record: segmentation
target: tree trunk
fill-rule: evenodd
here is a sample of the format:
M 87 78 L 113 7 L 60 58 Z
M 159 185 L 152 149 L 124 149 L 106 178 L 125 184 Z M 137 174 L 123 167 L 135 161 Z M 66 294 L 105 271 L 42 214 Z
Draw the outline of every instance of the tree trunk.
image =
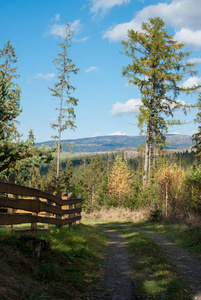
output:
M 59 173 L 60 157 L 60 150 L 61 146 L 60 148 L 61 134 L 61 127 L 62 117 L 63 101 L 63 91 L 64 87 L 63 84 L 65 77 L 65 54 L 64 56 L 63 72 L 62 76 L 61 91 L 60 112 L 59 119 L 58 139 L 58 143 L 57 154 L 57 164 L 56 181 L 56 188 L 58 188 L 59 178 Z
M 150 119 L 147 124 L 147 136 L 146 141 L 145 158 L 144 170 L 145 174 L 143 180 L 144 181 L 144 185 L 146 185 L 146 183 L 150 181 L 151 165 L 151 150 L 152 146 L 151 131 L 151 119 Z
M 166 219 L 168 215 L 168 185 L 166 182 L 166 204 L 165 202 L 166 208 Z

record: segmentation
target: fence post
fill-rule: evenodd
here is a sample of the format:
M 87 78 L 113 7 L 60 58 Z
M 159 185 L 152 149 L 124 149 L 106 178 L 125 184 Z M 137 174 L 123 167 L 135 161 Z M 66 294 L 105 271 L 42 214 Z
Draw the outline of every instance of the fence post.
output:
M 79 203 L 77 203 L 77 208 L 81 208 L 81 202 Z M 80 224 L 80 220 L 78 220 L 77 219 L 76 224 Z M 81 212 L 80 212 L 76 214 L 78 215 L 76 216 L 81 216 Z M 77 199 L 81 199 L 81 195 L 80 194 L 77 198 Z
M 36 230 L 37 228 L 37 222 L 33 222 L 32 224 L 31 222 L 31 230 Z M 39 213 L 33 212 L 32 211 L 32 216 L 37 216 L 38 214 Z M 37 197 L 33 197 L 34 200 L 39 200 L 39 198 Z
M 44 225 L 44 229 L 47 230 L 49 230 L 49 223 L 45 223 Z M 46 211 L 45 216 L 49 218 L 50 217 L 50 213 L 48 211 L 47 213 Z M 47 200 L 47 204 L 51 204 L 51 201 Z
M 56 213 L 56 217 L 57 219 L 61 219 L 61 215 L 57 214 Z M 57 225 L 56 223 L 56 229 L 60 229 L 62 226 L 61 225 Z M 57 197 L 58 195 L 61 199 L 61 193 L 59 193 L 61 192 L 57 193 Z M 57 207 L 61 208 L 61 205 L 56 204 L 56 208 Z
M 73 209 L 73 204 L 69 204 L 68 207 L 68 209 Z M 69 193 L 68 196 L 69 201 L 70 200 L 72 196 L 72 193 Z M 72 228 L 72 223 L 69 223 L 69 228 Z M 71 218 L 72 216 L 72 214 L 69 214 L 68 218 Z
M 49 230 L 49 223 L 45 223 L 44 225 L 44 229 L 47 230 Z M 45 215 L 48 219 L 50 217 L 50 213 L 48 212 L 46 212 Z M 52 201 L 48 200 L 45 202 L 50 205 L 52 203 L 50 202 Z
M 7 233 L 10 233 L 12 231 L 13 227 L 13 225 L 7 225 Z M 7 208 L 7 213 L 9 214 L 13 214 L 13 209 L 11 208 Z M 10 198 L 13 197 L 13 196 L 14 195 L 10 194 L 5 195 Z
M 10 233 L 12 230 L 13 229 L 13 225 L 7 225 L 7 233 Z M 11 208 L 7 208 L 7 212 L 8 214 L 12 214 L 13 213 L 13 209 Z
M 49 230 L 49 223 L 45 223 L 44 225 L 44 229 L 47 230 Z M 46 212 L 45 215 L 48 219 L 50 217 L 50 213 L 48 212 Z M 45 202 L 49 205 L 51 205 L 51 201 L 49 200 L 48 200 Z M 52 193 L 52 190 L 48 190 L 49 193 Z

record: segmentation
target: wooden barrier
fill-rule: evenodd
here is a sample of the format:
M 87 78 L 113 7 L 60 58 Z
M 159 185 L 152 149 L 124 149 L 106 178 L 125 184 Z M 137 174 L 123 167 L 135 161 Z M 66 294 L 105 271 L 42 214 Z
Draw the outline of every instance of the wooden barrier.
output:
M 55 224 L 57 229 L 68 223 L 70 228 L 74 222 L 75 223 L 81 219 L 81 204 L 82 200 L 80 195 L 78 198 L 69 198 L 64 200 L 61 196 L 56 195 L 36 189 L 25 187 L 18 185 L 4 182 L 0 182 L 0 225 L 7 225 L 9 229 L 15 224 L 31 223 L 31 229 L 29 230 L 36 231 L 37 229 L 37 223 L 44 223 L 44 229 L 49 229 L 49 224 Z M 69 209 L 62 209 L 62 206 L 65 206 Z

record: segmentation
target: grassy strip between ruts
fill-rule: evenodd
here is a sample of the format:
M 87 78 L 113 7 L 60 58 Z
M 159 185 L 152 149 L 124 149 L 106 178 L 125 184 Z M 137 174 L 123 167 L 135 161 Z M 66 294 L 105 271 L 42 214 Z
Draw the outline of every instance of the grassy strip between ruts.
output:
M 168 238 L 171 242 L 173 242 L 191 253 L 198 259 L 201 261 L 201 228 L 197 226 L 197 227 L 189 226 L 186 224 L 178 224 L 162 223 L 146 222 L 130 223 L 126 223 L 130 226 L 139 227 L 148 230 L 161 234 Z
M 117 230 L 124 234 L 125 237 L 132 255 L 133 263 L 134 276 L 136 280 L 137 284 L 137 293 L 141 299 L 165 299 L 167 300 L 172 299 L 177 300 L 186 299 L 190 299 L 190 290 L 188 289 L 183 277 L 179 274 L 177 272 L 173 266 L 169 262 L 167 258 L 161 248 L 153 241 L 142 233 L 136 232 L 127 228 L 116 227 L 114 226 L 109 226 L 109 228 Z
M 42 233 L 37 237 L 50 242 L 50 246 L 48 250 L 44 251 L 40 261 L 35 257 L 33 250 L 29 244 L 21 242 L 19 238 L 20 233 L 2 234 L 0 229 L 0 299 L 13 300 L 13 299 L 28 300 L 36 299 L 40 300 L 53 299 L 80 299 L 86 292 L 89 286 L 96 282 L 98 278 L 98 266 L 101 260 L 105 250 L 106 241 L 105 234 L 86 225 L 81 224 L 70 229 L 66 228 Z

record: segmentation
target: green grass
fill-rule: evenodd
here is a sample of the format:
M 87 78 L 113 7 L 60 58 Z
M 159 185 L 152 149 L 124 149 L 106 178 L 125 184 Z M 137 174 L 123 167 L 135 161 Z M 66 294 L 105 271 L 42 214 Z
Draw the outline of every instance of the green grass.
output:
M 19 238 L 20 233 L 15 233 L 7 234 L 5 228 L 0 228 L 0 299 L 5 300 L 13 299 L 28 300 L 37 299 L 41 300 L 52 299 L 78 299 L 84 295 L 88 295 L 88 293 L 99 278 L 99 267 L 104 259 L 107 240 L 103 232 L 92 228 L 87 224 L 97 223 L 92 218 L 83 220 L 84 223 L 74 227 L 69 230 L 66 226 L 60 230 L 53 230 L 41 233 L 38 237 L 50 242 L 50 246 L 49 250 L 43 253 L 40 261 L 38 261 L 29 245 L 20 243 Z M 134 268 L 134 275 L 138 283 L 138 293 L 142 299 L 189 299 L 188 283 L 185 283 L 184 280 L 170 263 L 161 248 L 149 238 L 141 233 L 133 231 L 127 228 L 121 228 L 108 225 L 109 227 L 122 232 L 125 236 L 133 258 Z M 190 228 L 185 225 L 179 224 L 137 223 L 122 223 L 131 226 L 139 227 L 159 233 L 191 252 L 199 258 L 201 254 L 200 243 L 200 230 L 195 228 Z M 23 229 L 30 228 L 30 224 L 25 224 L 17 227 L 17 229 Z M 104 221 L 99 219 L 98 222 Z
M 143 228 L 163 235 L 176 244 L 185 249 L 195 256 L 195 257 L 201 261 L 201 228 L 193 227 L 189 227 L 188 225 L 184 224 L 172 224 L 160 223 L 146 222 L 142 222 L 140 223 L 129 223 L 129 226 L 130 225 Z
M 68 159 L 71 158 L 69 159 L 73 158 L 77 158 L 81 156 L 79 153 L 68 152 L 62 151 L 60 154 L 61 161 L 62 160 Z M 57 155 L 56 151 L 55 153 L 54 151 L 52 154 L 53 157 L 56 157 Z
M 136 232 L 126 228 L 111 226 L 107 225 L 107 227 L 117 230 L 124 234 L 133 258 L 133 264 L 134 276 L 137 282 L 137 294 L 143 299 L 159 299 L 157 300 L 165 299 L 167 300 L 172 299 L 176 300 L 185 299 L 190 299 L 190 290 L 188 290 L 186 283 L 182 277 L 178 274 L 173 266 L 168 261 L 166 256 L 160 247 L 153 241 L 142 233 Z
M 35 256 L 33 250 L 29 244 L 20 242 L 19 233 L 3 234 L 0 235 L 0 279 L 1 283 L 0 290 L 0 299 L 24 299 L 28 300 L 35 299 L 77 299 L 86 293 L 89 287 L 98 280 L 98 268 L 99 264 L 103 258 L 106 241 L 105 234 L 88 226 L 80 224 L 71 229 L 65 228 L 61 230 L 57 230 L 41 233 L 38 237 L 50 242 L 50 248 L 42 253 L 41 262 Z

